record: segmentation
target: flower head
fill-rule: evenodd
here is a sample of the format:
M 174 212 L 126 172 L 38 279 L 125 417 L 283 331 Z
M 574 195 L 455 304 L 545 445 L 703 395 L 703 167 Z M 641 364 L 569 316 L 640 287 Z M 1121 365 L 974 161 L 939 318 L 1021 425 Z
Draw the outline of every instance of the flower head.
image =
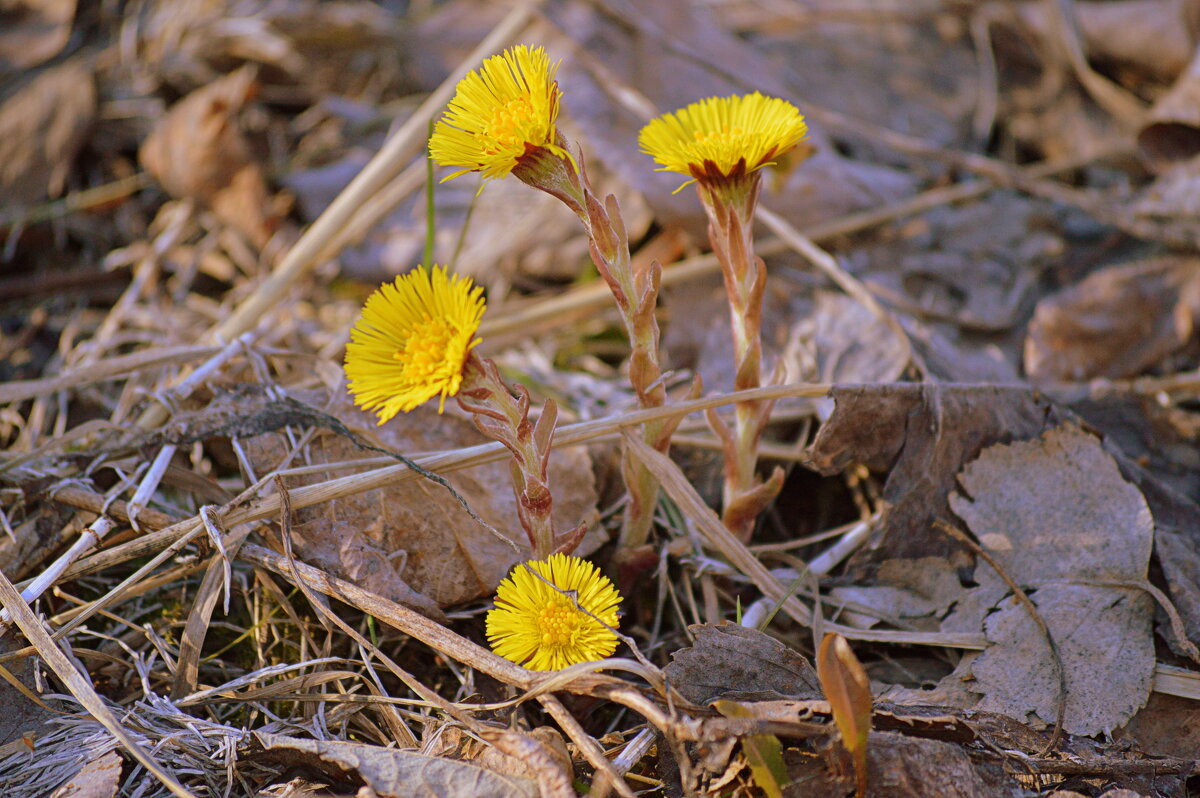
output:
M 734 179 L 754 172 L 772 163 L 774 159 L 796 147 L 807 133 L 807 126 L 797 108 L 790 103 L 755 92 L 749 95 L 705 99 L 653 120 L 644 127 L 639 136 L 639 146 L 660 165 L 658 171 L 678 172 L 699 181 L 716 181 Z
M 345 370 L 355 402 L 364 409 L 377 411 L 380 425 L 400 412 L 407 412 L 440 393 L 439 413 L 444 409 L 445 398 L 459 392 L 465 361 L 480 339 L 474 337 L 485 309 L 481 287 L 474 287 L 470 278 L 448 275 L 445 267 L 434 267 L 431 272 L 420 266 L 391 283 L 383 285 L 367 299 L 363 312 L 351 332 L 345 359 Z
M 440 165 L 461 168 L 449 176 L 447 180 L 470 171 L 482 172 L 485 178 L 504 178 L 517 167 L 522 158 L 546 151 L 571 161 L 569 153 L 560 145 L 556 125 L 561 93 L 554 78 L 558 64 L 551 65 L 544 49 L 519 45 L 484 61 L 480 69 L 467 74 L 459 83 L 444 118 L 437 123 L 429 143 L 430 156 Z
M 554 554 L 545 560 L 531 561 L 518 565 L 499 585 L 494 608 L 487 614 L 486 636 L 497 654 L 533 670 L 557 670 L 576 663 L 600 660 L 612 654 L 617 644 L 617 637 L 608 627 L 617 628 L 620 595 L 611 582 L 586 560 L 563 554 Z

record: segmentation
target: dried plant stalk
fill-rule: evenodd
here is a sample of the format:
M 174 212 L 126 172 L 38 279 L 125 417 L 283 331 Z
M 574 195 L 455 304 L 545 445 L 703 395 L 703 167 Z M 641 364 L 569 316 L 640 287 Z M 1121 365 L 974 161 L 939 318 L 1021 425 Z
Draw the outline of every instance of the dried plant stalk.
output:
M 38 618 L 6 576 L 0 573 L 0 603 L 37 650 L 39 655 L 67 687 L 75 698 L 120 742 L 133 757 L 175 795 L 181 798 L 197 798 L 185 788 L 136 742 L 96 692 L 90 683 L 46 631 Z

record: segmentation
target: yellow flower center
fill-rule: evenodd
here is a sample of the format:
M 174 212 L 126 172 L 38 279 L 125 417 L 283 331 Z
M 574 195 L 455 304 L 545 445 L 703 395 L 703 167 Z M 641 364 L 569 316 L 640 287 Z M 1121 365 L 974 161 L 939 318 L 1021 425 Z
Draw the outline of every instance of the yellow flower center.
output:
M 402 349 L 396 351 L 393 357 L 402 363 L 403 377 L 412 382 L 419 382 L 439 374 L 445 366 L 446 352 L 455 333 L 455 327 L 443 318 L 435 318 L 426 313 L 424 318 L 412 327 Z
M 536 143 L 540 136 L 532 103 L 529 97 L 519 96 L 495 107 L 485 130 L 476 133 L 476 139 L 486 148 L 493 151 L 520 146 L 527 142 Z
M 564 597 L 558 596 L 544 607 L 538 615 L 538 623 L 542 633 L 542 644 L 548 646 L 564 646 L 573 644 L 576 635 L 582 624 L 590 619 L 576 609 L 572 603 Z

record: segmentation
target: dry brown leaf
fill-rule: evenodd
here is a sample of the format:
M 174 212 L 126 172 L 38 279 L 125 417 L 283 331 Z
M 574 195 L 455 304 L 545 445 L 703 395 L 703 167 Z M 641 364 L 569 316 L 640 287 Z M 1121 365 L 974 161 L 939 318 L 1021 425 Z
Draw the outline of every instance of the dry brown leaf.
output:
M 528 543 L 518 521 L 507 462 L 498 462 L 451 475 L 450 482 L 478 514 L 520 547 L 516 549 L 476 523 L 444 488 L 423 479 L 351 496 L 297 511 L 293 528 L 296 556 L 388 598 L 428 611 L 491 594 L 511 567 L 528 554 Z M 351 431 L 380 446 L 405 455 L 475 445 L 486 441 L 468 420 L 450 411 L 441 415 L 427 406 L 399 416 L 379 427 L 374 416 L 355 407 L 340 390 L 331 397 L 312 397 L 309 403 L 340 419 Z M 590 462 L 585 450 L 577 447 L 553 452 L 550 470 L 556 528 L 564 531 L 595 517 L 596 496 Z M 345 438 L 323 430 L 309 447 L 311 463 L 336 462 L 361 458 L 364 454 Z M 284 436 L 272 433 L 244 441 L 255 468 L 265 471 L 278 464 L 287 450 Z M 596 550 L 599 532 L 585 539 L 580 555 Z M 289 478 L 289 485 L 309 484 L 322 477 Z
M 12 579 L 25 578 L 67 540 L 79 532 L 81 524 L 70 519 L 61 506 L 41 504 L 35 513 L 13 525 L 13 534 L 4 536 L 0 541 L 0 571 Z
M 1076 381 L 1100 377 L 1119 378 L 1137 375 L 1191 343 L 1200 309 L 1200 262 L 1191 257 L 1165 257 L 1102 269 L 1076 285 L 1039 301 L 1025 343 L 1025 369 L 1032 378 L 1043 380 Z
M 76 9 L 76 0 L 3 0 L 0 4 L 0 76 L 38 65 L 58 54 L 68 42 Z
M 238 114 L 256 89 L 254 70 L 243 68 L 194 91 L 175 104 L 155 126 L 139 150 L 139 160 L 170 195 L 179 198 L 191 198 L 211 208 L 221 220 L 242 232 L 258 247 L 265 245 L 278 223 L 270 214 L 268 189 L 260 167 L 253 158 L 249 142 L 239 127 Z
M 1185 69 L 1191 57 L 1195 41 L 1187 23 L 1187 4 L 1171 0 L 1109 0 L 1105 2 L 1085 1 L 1072 3 L 1072 12 L 1090 59 L 1098 62 L 1113 63 L 1139 70 L 1160 80 L 1169 80 Z M 1041 48 L 1054 48 L 1054 26 L 1046 3 L 1022 3 L 1011 5 L 1023 22 L 1042 38 Z
M 0 676 L 0 703 L 5 709 L 0 719 L 0 745 L 6 753 L 0 753 L 0 759 L 15 750 L 28 750 L 25 740 L 35 747 L 37 739 L 50 731 L 48 724 L 54 717 L 48 706 L 39 706 L 30 696 L 37 697 L 34 663 L 29 657 L 0 664 L 4 671 Z M 8 654 L 22 647 L 24 641 L 9 635 L 0 640 L 0 654 Z
M 1195 540 L 1196 531 L 1200 526 L 1179 526 L 1177 522 L 1181 520 L 1200 524 L 1200 512 L 1195 505 L 1177 498 L 1181 512 L 1158 512 L 1164 508 L 1156 502 L 1153 506 L 1156 525 L 1155 538 L 1156 560 L 1161 564 L 1167 583 L 1170 598 L 1182 617 L 1186 636 L 1194 644 L 1200 641 L 1200 555 Z M 1173 630 L 1163 628 L 1163 636 L 1177 653 L 1186 656 L 1187 652 L 1181 648 Z
M 835 412 L 820 430 L 811 450 L 811 465 L 823 474 L 834 474 L 858 462 L 876 471 L 890 471 L 882 494 L 887 505 L 879 526 L 882 534 L 878 545 L 860 556 L 876 560 L 950 555 L 959 546 L 932 526 L 933 519 L 949 514 L 946 497 L 955 485 L 955 478 L 961 466 L 993 442 L 1037 436 L 1062 420 L 1062 412 L 1029 389 L 1009 387 L 901 385 L 834 388 L 830 394 L 836 404 Z
M 75 157 L 85 140 L 94 118 L 97 99 L 91 68 L 81 59 L 73 59 L 45 70 L 26 85 L 7 98 L 0 107 L 0 208 L 28 205 L 61 192 Z
M 356 775 L 381 798 L 440 798 L 444 796 L 472 796 L 476 798 L 539 798 L 537 783 L 530 779 L 496 773 L 471 764 L 373 745 L 339 741 L 321 741 L 260 732 L 254 732 L 264 751 L 253 757 L 276 764 L 320 769 L 335 779 L 343 780 L 347 773 Z
M 1148 238 L 1151 234 L 1176 237 L 1187 236 L 1187 231 L 1172 232 L 1173 228 L 1187 228 L 1200 213 L 1200 154 L 1193 154 L 1190 158 L 1182 159 L 1167 166 L 1152 183 L 1141 190 L 1125 203 L 1123 211 L 1129 215 L 1133 224 L 1146 227 Z
M 865 248 L 858 255 L 870 270 L 864 278 L 892 306 L 918 319 L 953 323 L 954 328 L 976 332 L 1005 332 L 1023 321 L 1028 311 L 1028 304 L 1042 273 L 1062 259 L 1063 237 L 1045 220 L 1054 218 L 1055 210 L 1051 204 L 1010 191 L 997 191 L 968 205 L 936 207 Z
M 818 698 L 821 694 L 816 673 L 805 657 L 761 631 L 728 623 L 689 626 L 695 638 L 694 644 L 671 653 L 671 661 L 664 670 L 673 685 L 688 701 L 704 706 L 717 698 L 745 701 L 758 701 L 785 698 Z
M 479 766 L 497 774 L 537 780 L 539 774 L 537 769 L 529 762 L 519 757 L 504 752 L 491 745 L 482 748 L 476 760 Z M 535 740 L 552 755 L 556 768 L 567 774 L 573 774 L 573 760 L 561 733 L 551 726 L 541 726 L 529 730 L 525 735 Z
M 1155 660 L 1151 626 L 1153 603 L 1147 592 L 1130 586 L 1146 581 L 1154 524 L 1142 493 L 1123 479 L 1115 462 L 1094 437 L 1072 424 L 1045 433 L 1043 439 L 989 447 L 960 476 L 963 493 L 950 496 L 950 504 L 1005 572 L 1021 586 L 1036 589 L 1031 595 L 1054 640 L 1062 665 L 1066 688 L 1064 728 L 1074 734 L 1107 733 L 1125 723 L 1147 701 L 1152 685 Z M 976 681 L 967 687 L 983 695 L 979 707 L 1021 719 L 1032 713 L 1047 723 L 1055 721 L 1060 690 L 1054 662 L 1046 641 L 1024 605 L 1011 598 L 1002 602 L 983 627 L 992 645 L 970 666 Z
M 899 377 L 907 366 L 908 348 L 889 327 L 857 301 L 842 294 L 820 289 L 812 290 L 786 270 L 770 276 L 763 306 L 764 369 L 769 373 L 781 356 L 791 380 L 836 383 L 890 382 Z M 663 342 L 674 364 L 695 369 L 707 390 L 731 390 L 734 382 L 728 302 L 723 287 L 713 284 L 671 286 L 666 303 L 669 308 L 686 308 L 686 312 L 673 314 Z M 788 406 L 788 399 L 779 403 L 779 407 Z
M 1127 722 L 1147 702 L 1153 682 L 1154 658 L 1151 625 L 1153 605 L 1142 591 L 1082 585 L 1046 585 L 1030 596 L 1046 623 L 1062 661 L 1066 690 L 1064 727 L 1069 733 L 1085 735 L 1108 733 Z M 1006 714 L 1027 722 L 1054 723 L 1058 710 L 1059 683 L 1049 648 L 1025 606 L 1011 598 L 1003 600 L 985 622 L 984 631 L 991 645 L 969 667 L 974 679 L 965 688 L 983 696 L 975 708 Z
M 964 29 L 932 23 L 932 13 L 914 9 L 914 14 L 875 14 L 868 24 L 817 11 L 808 19 L 791 24 L 766 24 L 756 31 L 752 46 L 771 60 L 775 70 L 797 88 L 800 98 L 874 125 L 947 148 L 969 148 L 969 122 L 979 97 L 976 56 Z M 838 130 L 841 137 L 853 140 L 856 153 L 867 150 L 871 160 L 886 162 L 896 156 L 885 147 L 875 148 L 857 138 L 855 130 Z M 719 15 L 727 4 L 706 5 Z
M 1102 434 L 1110 450 L 1115 446 L 1129 459 L 1139 464 L 1160 481 L 1181 495 L 1195 501 L 1200 499 L 1200 460 L 1195 455 L 1195 444 L 1200 438 L 1200 415 L 1184 406 L 1162 403 L 1157 395 L 1101 388 L 1089 392 L 1088 396 L 1070 403 L 1070 409 Z
M 1116 739 L 1129 742 L 1137 751 L 1153 756 L 1171 756 L 1191 760 L 1200 748 L 1200 704 L 1193 700 L 1154 692 L 1144 708 L 1122 729 L 1115 734 Z
M 885 322 L 852 297 L 818 289 L 813 296 L 814 301 L 811 315 L 795 320 L 791 341 L 793 346 L 805 349 L 812 359 L 812 382 L 849 383 L 891 382 L 899 378 L 908 364 L 908 347 Z
M 853 758 L 856 777 L 856 795 L 861 798 L 866 795 L 868 782 L 867 762 L 868 752 L 868 738 L 871 730 L 872 712 L 872 697 L 867 675 L 845 638 L 835 633 L 827 633 L 821 643 L 817 655 L 817 669 L 819 680 L 844 746 Z

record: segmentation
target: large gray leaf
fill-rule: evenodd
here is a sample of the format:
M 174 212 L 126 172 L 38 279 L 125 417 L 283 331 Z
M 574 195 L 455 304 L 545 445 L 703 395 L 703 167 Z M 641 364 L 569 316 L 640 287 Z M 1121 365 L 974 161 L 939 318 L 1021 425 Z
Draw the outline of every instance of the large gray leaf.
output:
M 1148 699 L 1153 681 L 1152 600 L 1135 585 L 1145 582 L 1152 544 L 1153 522 L 1143 494 L 1122 478 L 1115 462 L 1096 438 L 1074 425 L 1064 425 L 1036 440 L 991 446 L 958 477 L 964 493 L 950 495 L 950 506 L 968 525 L 998 564 L 1014 581 L 1029 589 L 1061 657 L 1065 687 L 1064 729 L 1075 734 L 1106 733 L 1124 724 Z M 984 630 L 992 645 L 970 666 L 976 680 L 968 688 L 983 695 L 979 707 L 1023 719 L 1031 714 L 1049 723 L 1056 717 L 1060 688 L 1049 646 L 1026 607 L 1010 597 L 986 621 Z

